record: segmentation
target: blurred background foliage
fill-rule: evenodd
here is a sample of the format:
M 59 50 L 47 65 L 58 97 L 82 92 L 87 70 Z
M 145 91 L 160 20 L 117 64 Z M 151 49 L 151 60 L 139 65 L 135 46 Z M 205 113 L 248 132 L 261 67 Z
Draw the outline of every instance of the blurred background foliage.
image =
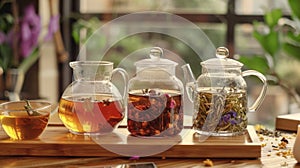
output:
M 140 49 L 153 47 L 158 46 L 171 51 L 175 53 L 181 57 L 184 61 L 191 64 L 191 67 L 198 67 L 193 69 L 194 75 L 199 76 L 201 72 L 200 63 L 202 61 L 196 53 L 186 44 L 178 39 L 165 34 L 156 33 L 152 32 L 145 32 L 147 33 L 142 33 L 131 35 L 125 38 L 120 40 L 115 44 L 109 50 L 105 55 L 103 59 L 109 58 L 109 60 L 114 62 L 116 66 L 121 62 L 123 58 L 136 51 Z M 93 17 L 89 19 L 78 19 L 73 25 L 73 30 L 72 35 L 75 41 L 79 46 L 83 46 L 91 35 L 104 24 L 97 17 Z M 211 29 L 204 24 L 201 24 L 202 30 L 211 41 L 214 46 L 223 46 L 225 42 L 225 34 L 225 27 L 215 29 Z M 101 38 L 98 46 L 104 46 L 106 42 Z M 206 43 L 202 39 L 197 42 L 201 45 L 201 43 Z M 190 36 L 193 37 L 193 33 L 191 31 Z
M 299 72 L 296 68 L 299 66 L 295 66 L 295 62 L 300 63 L 300 0 L 287 0 L 291 10 L 291 17 L 289 18 L 283 15 L 282 9 L 278 8 L 267 11 L 264 16 L 264 22 L 260 22 L 254 21 L 253 24 L 254 26 L 253 37 L 257 40 L 264 52 L 263 54 L 250 56 L 248 55 L 243 55 L 239 56 L 239 61 L 243 62 L 247 68 L 256 70 L 266 75 L 268 80 L 269 84 L 278 85 L 282 87 L 287 93 L 293 97 L 300 106 L 300 100 L 299 95 L 300 91 L 299 80 Z M 287 66 L 282 66 L 285 64 L 290 64 Z

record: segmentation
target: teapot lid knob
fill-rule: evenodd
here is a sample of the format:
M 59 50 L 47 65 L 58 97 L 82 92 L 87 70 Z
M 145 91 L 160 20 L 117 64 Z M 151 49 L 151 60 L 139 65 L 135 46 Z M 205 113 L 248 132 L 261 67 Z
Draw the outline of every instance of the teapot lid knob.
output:
M 216 50 L 216 58 L 212 58 L 205 61 L 201 62 L 201 65 L 207 67 L 213 67 L 213 68 L 221 66 L 219 65 L 223 66 L 225 68 L 232 67 L 230 68 L 238 67 L 242 67 L 243 65 L 242 63 L 233 59 L 228 58 L 229 56 L 229 50 L 225 47 L 218 47 Z
M 161 60 L 160 59 L 163 55 L 163 50 L 159 47 L 153 47 L 152 49 L 151 47 L 150 54 L 151 59 L 155 59 L 157 61 Z
M 216 50 L 216 57 L 219 58 L 223 59 L 228 57 L 229 55 L 229 50 L 225 47 L 218 47 Z

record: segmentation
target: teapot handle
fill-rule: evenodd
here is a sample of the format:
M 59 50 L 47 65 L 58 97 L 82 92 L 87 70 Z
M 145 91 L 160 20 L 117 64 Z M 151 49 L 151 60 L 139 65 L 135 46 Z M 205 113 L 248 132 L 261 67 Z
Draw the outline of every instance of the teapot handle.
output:
M 114 70 L 113 68 L 112 75 L 113 75 L 118 72 L 120 73 L 123 79 L 124 83 L 124 89 L 122 97 L 124 101 L 125 99 L 126 101 L 127 89 L 127 85 L 129 77 L 128 78 L 128 73 L 122 68 L 115 68 Z
M 258 97 L 255 102 L 254 102 L 252 106 L 249 107 L 249 112 L 255 112 L 257 109 L 262 103 L 266 94 L 267 88 L 267 81 L 264 75 L 257 71 L 253 70 L 249 70 L 242 72 L 242 75 L 243 77 L 252 75 L 257 77 L 262 81 L 263 85 L 262 89 Z

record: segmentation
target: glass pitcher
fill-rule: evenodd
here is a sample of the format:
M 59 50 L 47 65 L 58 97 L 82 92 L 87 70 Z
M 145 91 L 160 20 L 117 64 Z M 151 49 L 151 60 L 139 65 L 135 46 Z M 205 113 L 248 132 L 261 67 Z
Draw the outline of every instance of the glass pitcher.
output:
M 58 113 L 60 118 L 63 123 L 69 130 L 71 132 L 75 134 L 83 134 L 87 135 L 96 134 L 103 134 L 111 132 L 115 129 L 125 116 L 125 110 L 124 101 L 126 96 L 128 76 L 126 71 L 120 68 L 113 69 L 113 63 L 106 61 L 75 61 L 70 63 L 71 68 L 72 66 L 75 81 L 72 82 L 65 90 L 60 99 Z M 111 77 L 117 72 L 121 74 L 124 82 L 124 92 L 122 96 L 118 89 L 111 81 Z
M 193 127 L 198 133 L 206 135 L 221 136 L 232 136 L 241 134 L 245 132 L 248 123 L 247 112 L 254 112 L 261 104 L 265 96 L 267 88 L 267 84 L 265 76 L 258 72 L 253 70 L 241 71 L 243 64 L 232 59 L 226 58 L 230 55 L 228 49 L 224 47 L 219 47 L 216 52 L 216 58 L 211 59 L 201 62 L 202 69 L 202 73 L 196 81 L 194 77 L 189 65 L 182 66 L 184 71 L 185 79 L 187 82 L 186 87 L 189 98 L 194 104 Z M 257 77 L 262 81 L 263 85 L 260 94 L 252 106 L 248 107 L 247 96 L 247 85 L 243 77 L 249 76 L 252 75 Z
M 175 75 L 175 70 L 177 63 L 170 60 L 161 58 L 163 55 L 163 51 L 160 47 L 155 47 L 150 50 L 150 58 L 141 60 L 135 63 L 136 69 L 136 76 L 129 81 L 128 86 L 128 117 L 127 124 L 130 134 L 136 136 L 171 136 L 179 134 L 183 127 L 183 96 L 184 88 L 182 83 Z

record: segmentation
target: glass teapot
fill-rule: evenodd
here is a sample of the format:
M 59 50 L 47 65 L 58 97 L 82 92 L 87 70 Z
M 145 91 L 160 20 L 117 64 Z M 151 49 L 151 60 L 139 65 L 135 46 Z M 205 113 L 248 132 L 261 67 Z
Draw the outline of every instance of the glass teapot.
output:
M 113 69 L 113 63 L 106 61 L 75 61 L 70 63 L 71 68 L 72 66 L 75 81 L 72 82 L 65 90 L 60 100 L 59 104 L 58 113 L 60 118 L 63 123 L 72 133 L 89 135 L 94 134 L 103 134 L 111 132 L 115 129 L 125 116 L 125 111 L 124 100 L 126 95 L 128 78 L 127 72 L 124 69 L 118 68 Z M 111 77 L 117 72 L 121 74 L 124 82 L 124 92 L 122 96 L 118 89 L 111 81 Z
M 265 76 L 258 72 L 253 70 L 241 71 L 243 64 L 232 59 L 226 58 L 230 55 L 228 49 L 224 47 L 219 47 L 216 51 L 216 58 L 214 58 L 201 62 L 202 68 L 202 73 L 196 81 L 188 64 L 182 66 L 184 72 L 185 80 L 187 81 L 186 88 L 189 99 L 194 103 L 193 128 L 197 132 L 204 135 L 223 136 L 232 136 L 241 134 L 245 132 L 248 123 L 247 112 L 254 112 L 261 104 L 265 96 L 267 88 L 267 84 Z M 248 75 L 253 75 L 259 78 L 263 84 L 260 94 L 252 106 L 248 107 L 247 98 L 247 85 L 243 77 L 250 76 Z
M 130 133 L 135 136 L 171 136 L 179 134 L 183 127 L 183 97 L 184 87 L 182 83 L 175 75 L 175 70 L 177 63 L 170 60 L 161 58 L 163 55 L 163 50 L 158 47 L 153 47 L 150 51 L 150 59 L 145 59 L 135 62 L 136 70 L 136 75 L 128 83 L 128 115 L 127 126 Z

